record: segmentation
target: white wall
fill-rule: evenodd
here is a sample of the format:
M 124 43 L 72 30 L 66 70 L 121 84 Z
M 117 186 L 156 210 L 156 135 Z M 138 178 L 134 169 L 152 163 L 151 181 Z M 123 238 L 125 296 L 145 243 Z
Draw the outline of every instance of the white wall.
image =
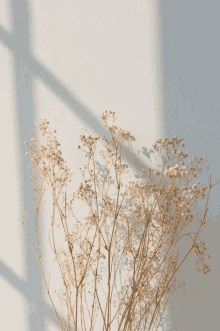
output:
M 52 306 L 46 293 L 38 263 L 26 242 L 21 223 L 17 220 L 22 218 L 24 205 L 32 210 L 28 213 L 27 228 L 28 238 L 34 246 L 34 210 L 32 195 L 31 171 L 23 142 L 32 137 L 28 132 L 43 118 L 49 119 L 51 130 L 57 129 L 57 137 L 60 143 L 64 158 L 73 173 L 73 182 L 75 186 L 80 183 L 78 168 L 84 164 L 85 159 L 77 148 L 82 128 L 86 128 L 97 136 L 105 134 L 105 129 L 100 119 L 101 114 L 105 109 L 115 111 L 119 122 L 137 139 L 134 143 L 135 150 L 141 146 L 148 148 L 162 135 L 162 113 L 159 43 L 158 9 L 155 1 L 138 0 L 104 1 L 99 0 L 89 1 L 77 1 L 31 0 L 28 6 L 25 0 L 13 1 L 1 1 L 0 31 L 1 77 L 0 83 L 1 99 L 1 149 L 4 162 L 1 162 L 1 199 L 3 214 L 0 243 L 1 265 L 1 329 L 8 330 L 16 329 L 27 330 L 58 330 L 52 321 L 56 320 Z M 42 257 L 47 277 L 53 256 L 48 241 L 52 199 L 48 191 L 45 197 L 47 202 L 41 210 L 39 233 L 43 252 Z M 135 165 L 131 158 L 129 164 L 136 174 L 149 162 L 148 157 L 141 155 L 142 162 Z M 51 283 L 51 294 L 60 282 L 58 269 L 54 268 Z M 78 213 L 82 213 L 81 205 L 78 205 Z

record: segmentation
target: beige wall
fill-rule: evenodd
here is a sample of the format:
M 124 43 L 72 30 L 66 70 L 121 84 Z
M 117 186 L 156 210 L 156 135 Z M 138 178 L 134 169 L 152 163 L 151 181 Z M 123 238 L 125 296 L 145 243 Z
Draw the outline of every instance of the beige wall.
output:
M 85 159 L 77 148 L 81 131 L 85 127 L 97 136 L 102 133 L 104 129 L 99 118 L 104 109 L 115 111 L 119 122 L 135 136 L 134 148 L 149 147 L 163 134 L 161 130 L 161 103 L 159 87 L 160 79 L 160 57 L 157 46 L 159 38 L 157 22 L 157 9 L 154 1 L 139 0 L 105 1 L 98 0 L 86 1 L 31 0 L 28 10 L 22 0 L 19 7 L 5 0 L 1 0 L 0 22 L 1 26 L 0 60 L 1 128 L 1 152 L 3 156 L 1 164 L 1 202 L 3 211 L 0 235 L 0 248 L 3 273 L 0 279 L 1 295 L 1 329 L 8 330 L 35 330 L 33 314 L 41 314 L 40 303 L 28 302 L 28 289 L 24 297 L 23 280 L 27 282 L 31 266 L 25 256 L 27 247 L 21 224 L 18 219 L 22 219 L 24 203 L 21 187 L 25 190 L 22 169 L 24 151 L 23 140 L 31 137 L 28 133 L 43 117 L 49 120 L 51 130 L 57 129 L 57 137 L 60 143 L 64 158 L 73 173 L 74 186 L 80 183 L 78 168 L 84 164 Z M 13 48 L 15 44 L 19 46 L 19 34 L 15 35 L 16 39 L 10 39 L 14 28 L 18 29 L 23 20 L 22 9 L 25 17 L 29 16 L 27 36 L 30 41 L 29 55 L 22 52 L 27 70 L 23 77 L 29 74 L 31 96 L 21 92 L 25 90 L 25 86 L 20 85 L 20 91 L 17 87 L 20 78 L 19 69 L 16 63 L 16 53 Z M 47 277 L 53 256 L 48 241 L 51 210 L 51 199 L 49 191 L 46 197 L 47 203 L 42 208 L 39 235 L 42 239 L 43 261 Z M 60 280 L 56 267 L 52 270 L 51 293 L 56 288 Z M 44 320 L 44 330 L 57 330 L 52 321 Z M 25 111 L 29 120 L 33 114 L 33 122 L 29 121 L 21 136 L 22 121 L 26 121 Z M 42 300 L 52 308 L 43 285 L 42 286 Z M 81 205 L 77 205 L 79 215 L 85 212 Z M 29 109 L 26 101 L 29 97 L 33 107 Z M 143 164 L 148 162 L 148 158 L 142 155 Z M 36 275 L 36 284 L 43 281 Z M 23 59 L 20 63 L 20 69 L 23 70 Z M 18 11 L 20 16 L 16 21 Z

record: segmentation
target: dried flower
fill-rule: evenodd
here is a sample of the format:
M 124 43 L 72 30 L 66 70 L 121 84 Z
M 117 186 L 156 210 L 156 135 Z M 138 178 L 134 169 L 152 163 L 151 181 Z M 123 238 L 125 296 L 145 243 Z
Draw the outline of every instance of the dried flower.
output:
M 23 143 L 32 151 L 25 153 L 29 156 L 33 172 L 32 176 L 34 184 L 34 202 L 36 206 L 36 211 L 39 211 L 39 203 L 45 191 L 43 185 L 47 183 L 52 189 L 53 207 L 58 212 L 64 233 L 65 249 L 57 249 L 54 243 L 54 251 L 61 273 L 65 289 L 59 299 L 66 304 L 68 310 L 67 323 L 72 319 L 76 331 L 81 317 L 85 318 L 82 306 L 73 305 L 69 293 L 73 293 L 75 303 L 79 301 L 82 294 L 87 295 L 84 290 L 86 286 L 95 287 L 87 293 L 94 293 L 94 302 L 97 297 L 97 306 L 103 318 L 103 325 L 96 328 L 110 331 L 111 318 L 110 312 L 113 301 L 112 294 L 112 285 L 115 276 L 111 271 L 113 266 L 118 263 L 117 254 L 120 258 L 119 269 L 128 273 L 118 297 L 117 330 L 125 328 L 129 325 L 129 329 L 140 331 L 143 324 L 139 323 L 137 311 L 145 310 L 147 304 L 149 309 L 157 303 L 159 308 L 165 302 L 166 296 L 172 294 L 175 288 L 175 274 L 184 261 L 185 256 L 178 265 L 177 256 L 173 252 L 176 244 L 181 236 L 181 232 L 186 225 L 193 221 L 193 217 L 190 213 L 191 208 L 198 199 L 204 199 L 207 195 L 207 205 L 212 186 L 210 180 L 208 194 L 203 193 L 208 189 L 204 185 L 198 187 L 199 181 L 190 187 L 190 182 L 197 173 L 201 172 L 201 168 L 205 161 L 195 158 L 195 161 L 188 160 L 191 166 L 187 168 L 182 160 L 188 155 L 176 150 L 184 138 L 173 137 L 170 141 L 167 137 L 158 140 L 154 146 L 161 153 L 166 149 L 167 155 L 164 161 L 166 167 L 163 175 L 157 170 L 148 169 L 147 179 L 130 181 L 124 187 L 123 176 L 129 167 L 122 162 L 121 146 L 130 139 L 129 132 L 119 127 L 115 122 L 115 112 L 105 110 L 101 116 L 106 128 L 111 134 L 111 143 L 104 137 L 103 142 L 104 149 L 99 154 L 103 160 L 104 166 L 97 171 L 95 156 L 96 147 L 100 139 L 86 133 L 80 137 L 85 150 L 78 146 L 89 159 L 84 171 L 80 168 L 84 180 L 68 202 L 64 188 L 71 179 L 72 174 L 62 158 L 57 137 L 47 130 L 49 122 L 45 119 L 38 124 L 39 129 L 46 140 L 45 144 L 38 148 L 33 144 Z M 204 264 L 205 247 L 199 236 L 202 227 L 205 223 L 205 219 L 201 219 L 198 230 L 194 237 L 188 233 L 192 241 L 190 249 L 198 257 L 202 267 L 197 270 L 210 273 L 208 266 Z M 108 270 L 105 280 L 108 289 L 106 306 L 108 311 L 105 317 L 99 299 L 99 290 L 96 283 L 102 278 L 100 266 L 101 262 Z M 88 206 L 90 211 L 85 220 L 78 220 L 73 212 L 72 204 L 76 199 L 84 201 Z M 158 245 L 167 234 L 172 242 L 171 249 L 165 252 L 166 247 Z M 148 330 L 152 330 L 152 325 L 158 317 L 154 313 L 149 320 Z M 108 192 L 111 186 L 115 187 L 116 196 L 114 200 Z M 54 237 L 54 230 L 55 222 L 54 211 L 51 221 L 52 236 Z M 62 330 L 66 329 L 53 305 L 59 323 Z M 142 239 L 147 232 L 148 245 L 143 245 Z M 132 309 L 126 314 L 126 310 L 132 301 Z M 37 241 L 38 260 L 42 269 Z M 73 219 L 71 232 L 69 225 L 71 216 Z M 94 316 L 94 305 L 91 309 L 90 316 Z M 120 233 L 121 240 L 117 239 L 116 233 Z M 113 124 L 107 124 L 110 116 Z M 39 191 L 36 184 L 41 181 Z M 96 230 L 90 236 L 91 229 Z M 93 326 L 93 317 L 89 317 Z M 33 137 L 29 143 L 35 142 Z M 94 278 L 89 282 L 89 276 Z M 60 196 L 64 197 L 60 203 Z M 157 268 L 161 263 L 161 269 Z M 35 222 L 39 221 L 36 216 Z M 167 163 L 172 162 L 172 166 Z

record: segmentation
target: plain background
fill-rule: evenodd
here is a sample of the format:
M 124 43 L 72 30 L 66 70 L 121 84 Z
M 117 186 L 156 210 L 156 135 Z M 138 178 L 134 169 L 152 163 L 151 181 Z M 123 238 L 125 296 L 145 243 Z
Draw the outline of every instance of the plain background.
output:
M 140 167 L 159 162 L 151 146 L 160 137 L 183 137 L 186 147 L 184 151 L 191 157 L 197 155 L 208 159 L 214 184 L 219 176 L 218 165 L 219 159 L 218 152 L 220 137 L 218 128 L 219 118 L 218 78 L 219 74 L 218 16 L 219 6 L 217 1 L 163 1 L 137 0 L 106 1 L 12 0 L 0 0 L 0 82 L 1 110 L 0 114 L 1 178 L 1 198 L 2 214 L 0 242 L 1 297 L 0 302 L 1 313 L 0 326 L 5 330 L 19 329 L 24 330 L 58 330 L 53 322 L 56 318 L 46 293 L 38 263 L 25 239 L 21 222 L 24 206 L 33 210 L 28 213 L 27 228 L 28 238 L 35 247 L 34 238 L 33 189 L 29 159 L 25 156 L 26 148 L 22 142 L 33 137 L 28 133 L 43 118 L 49 119 L 51 131 L 56 129 L 64 158 L 74 174 L 74 186 L 80 183 L 78 168 L 83 165 L 85 160 L 77 149 L 81 130 L 86 128 L 98 137 L 107 134 L 99 116 L 106 110 L 115 111 L 119 121 L 135 137 L 134 150 L 140 149 L 141 164 L 133 159 L 127 160 L 134 174 L 140 177 Z M 186 291 L 181 289 L 171 298 L 169 307 L 171 322 L 167 330 L 198 330 L 217 329 L 220 304 L 219 271 L 219 185 L 212 190 L 206 228 L 200 238 L 206 242 L 207 252 L 212 257 L 208 262 L 212 271 L 205 276 L 193 270 L 197 258 L 191 255 L 178 273 L 178 277 L 186 282 Z M 43 259 L 47 275 L 52 259 L 48 242 L 49 221 L 51 213 L 49 193 L 47 203 L 41 210 L 39 232 L 41 248 L 45 255 Z M 57 271 L 52 282 L 54 287 L 60 281 Z M 198 179 L 207 185 L 207 173 Z M 179 246 L 187 250 L 186 241 Z

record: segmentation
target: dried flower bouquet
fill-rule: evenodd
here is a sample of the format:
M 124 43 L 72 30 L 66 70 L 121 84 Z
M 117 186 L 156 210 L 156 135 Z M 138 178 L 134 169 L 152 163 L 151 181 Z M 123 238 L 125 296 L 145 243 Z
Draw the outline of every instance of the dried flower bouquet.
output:
M 35 218 L 35 234 L 37 253 L 32 248 L 40 266 L 46 287 L 61 329 L 70 331 L 72 322 L 75 330 L 90 330 L 119 331 L 158 330 L 159 326 L 164 323 L 164 313 L 168 302 L 174 290 L 181 286 L 184 282 L 175 287 L 176 280 L 175 274 L 192 250 L 197 257 L 202 266 L 198 271 L 209 272 L 209 268 L 204 262 L 205 250 L 205 244 L 199 237 L 202 227 L 205 225 L 211 188 L 213 187 L 210 174 L 208 187 L 197 182 L 190 187 L 190 182 L 206 167 L 208 173 L 207 161 L 200 158 L 186 161 L 187 155 L 178 149 L 183 139 L 159 139 L 153 147 L 161 153 L 165 152 L 162 171 L 148 169 L 148 177 L 139 181 L 130 181 L 124 186 L 124 174 L 129 172 L 127 165 L 122 162 L 123 145 L 131 142 L 129 132 L 115 124 L 115 112 L 105 111 L 101 117 L 106 128 L 111 134 L 111 142 L 104 138 L 102 142 L 104 148 L 98 153 L 104 162 L 104 166 L 98 170 L 95 155 L 100 138 L 86 133 L 80 137 L 83 146 L 78 146 L 86 155 L 88 161 L 82 173 L 84 181 L 68 201 L 65 188 L 71 180 L 70 170 L 65 164 L 57 139 L 48 129 L 49 122 L 45 120 L 38 124 L 43 137 L 43 144 L 37 149 L 37 138 L 24 143 L 30 151 L 26 153 L 30 158 L 34 188 Z M 67 311 L 66 320 L 61 319 L 54 304 L 49 290 L 50 278 L 47 283 L 42 265 L 37 236 L 38 215 L 42 198 L 47 185 L 53 197 L 53 213 L 51 221 L 52 235 L 52 249 L 61 272 L 64 286 L 63 295 L 59 302 L 65 303 Z M 190 212 L 195 202 L 206 199 L 204 214 L 200 221 L 197 232 L 183 233 L 184 228 L 197 217 Z M 62 223 L 63 237 L 66 242 L 66 250 L 59 250 L 56 245 L 54 234 L 55 220 L 55 210 L 57 210 Z M 81 221 L 74 215 L 73 202 L 79 199 L 86 203 L 90 211 L 88 217 Z M 174 248 L 185 235 L 191 238 L 191 244 L 184 258 L 178 263 L 179 250 L 174 255 Z M 106 285 L 106 302 L 101 301 L 100 281 Z M 102 325 L 95 325 L 95 313 L 100 313 Z M 114 187 L 116 199 L 112 199 L 108 194 L 110 187 Z M 117 277 L 121 277 L 122 271 L 125 276 L 118 290 Z M 109 125 L 108 120 L 111 115 L 113 124 Z M 70 232 L 70 224 L 74 225 L 74 230 Z M 23 224 L 26 235 L 25 220 L 25 213 Z M 60 203 L 61 192 L 63 199 Z M 90 296 L 90 304 L 87 303 Z

